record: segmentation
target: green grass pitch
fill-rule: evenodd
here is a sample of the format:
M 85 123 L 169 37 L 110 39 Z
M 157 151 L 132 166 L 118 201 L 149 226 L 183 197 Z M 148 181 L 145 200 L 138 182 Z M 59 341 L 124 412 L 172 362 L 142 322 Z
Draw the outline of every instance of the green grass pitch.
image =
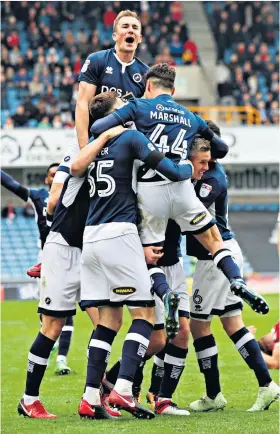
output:
M 91 325 L 87 316 L 79 311 L 76 317 L 74 334 L 68 360 L 73 373 L 66 377 L 58 377 L 54 375 L 54 365 L 48 369 L 41 388 L 41 398 L 49 411 L 58 415 L 58 419 L 49 421 L 26 419 L 17 415 L 17 405 L 24 389 L 28 350 L 39 329 L 36 301 L 7 301 L 2 304 L 2 432 L 11 434 L 22 433 L 39 433 L 74 434 L 90 432 L 99 434 L 108 433 L 122 433 L 161 434 L 170 433 L 225 434 L 229 433 L 242 434 L 278 434 L 278 403 L 274 403 L 268 411 L 251 414 L 245 411 L 255 402 L 258 386 L 254 376 L 223 331 L 217 318 L 212 324 L 219 351 L 219 362 L 221 377 L 222 391 L 228 402 L 226 409 L 217 413 L 195 414 L 185 417 L 174 417 L 160 416 L 150 421 L 138 421 L 125 412 L 119 421 L 97 421 L 81 420 L 76 412 L 83 391 L 86 368 L 86 348 L 91 330 Z M 174 399 L 181 407 L 187 407 L 189 403 L 203 395 L 204 391 L 203 377 L 199 372 L 192 343 L 191 342 L 186 367 Z M 257 336 L 267 333 L 278 319 L 278 295 L 271 295 L 267 296 L 271 309 L 267 317 L 261 317 L 245 307 L 244 316 L 246 325 L 254 324 L 257 328 Z M 110 365 L 120 357 L 122 343 L 129 325 L 129 317 L 126 313 L 123 327 L 113 346 Z M 145 402 L 145 394 L 149 385 L 149 377 L 151 366 L 150 361 L 145 368 L 145 380 L 142 391 L 142 402 Z M 278 372 L 272 371 L 273 380 L 278 381 Z

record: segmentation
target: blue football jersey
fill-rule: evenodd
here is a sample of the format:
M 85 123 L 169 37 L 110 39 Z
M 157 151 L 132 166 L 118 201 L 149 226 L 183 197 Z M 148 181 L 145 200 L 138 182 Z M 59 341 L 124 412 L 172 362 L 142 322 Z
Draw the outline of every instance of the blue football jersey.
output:
M 118 57 L 114 48 L 105 50 L 90 54 L 86 60 L 82 68 L 78 80 L 86 82 L 97 86 L 96 94 L 108 91 L 115 91 L 119 97 L 123 97 L 129 94 L 135 97 L 140 97 L 144 94 L 145 86 L 143 80 L 143 76 L 149 68 L 148 66 L 135 57 L 131 62 L 127 63 L 122 62 Z
M 153 99 L 135 99 L 113 113 L 124 124 L 129 121 L 135 122 L 136 128 L 140 131 L 168 157 L 174 161 L 178 162 L 187 158 L 190 147 L 197 133 L 204 129 L 208 128 L 207 123 L 197 115 L 191 112 L 186 108 L 175 102 L 171 95 L 163 94 Z M 145 182 L 153 182 L 162 181 L 163 177 L 150 171 L 143 165 L 138 172 L 138 181 Z
M 83 234 L 89 207 L 89 188 L 86 178 L 75 178 L 69 175 L 65 181 L 58 203 L 56 206 L 52 225 L 46 243 L 51 242 L 55 242 L 73 247 L 82 248 Z
M 48 234 L 49 230 L 46 223 L 46 214 L 47 204 L 49 196 L 49 192 L 46 188 L 36 189 L 31 188 L 29 191 L 29 197 L 34 207 L 35 213 L 35 217 L 37 225 L 39 230 L 40 238 L 41 242 L 44 243 Z
M 222 165 L 217 162 L 211 162 L 209 165 L 209 170 L 203 175 L 202 179 L 195 182 L 195 190 L 198 197 L 208 210 L 212 216 L 216 219 L 217 225 L 223 239 L 226 240 L 233 238 L 233 234 L 228 227 L 228 185 L 225 171 Z M 199 259 L 212 259 L 212 257 L 206 249 L 189 233 L 186 235 L 187 254 L 196 257 Z

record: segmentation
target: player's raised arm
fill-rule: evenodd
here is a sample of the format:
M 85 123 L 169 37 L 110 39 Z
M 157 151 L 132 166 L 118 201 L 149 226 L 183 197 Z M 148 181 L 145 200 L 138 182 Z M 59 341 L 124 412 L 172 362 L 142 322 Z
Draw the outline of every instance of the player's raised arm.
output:
M 1 169 L 1 185 L 18 196 L 19 197 L 26 202 L 28 199 L 30 195 L 30 190 L 27 188 L 23 186 L 13 178 Z
M 92 98 L 95 94 L 96 90 L 96 86 L 85 82 L 80 82 L 76 107 L 75 116 L 75 122 L 78 140 L 79 145 L 81 149 L 87 145 L 89 137 L 88 138 L 89 118 L 89 103 Z
M 140 160 L 144 162 L 147 166 L 156 171 L 160 173 L 170 180 L 174 182 L 181 181 L 188 179 L 192 176 L 193 170 L 192 164 L 190 160 L 186 160 L 178 164 L 167 158 L 163 153 L 159 152 L 155 146 L 141 133 L 135 130 L 131 131 L 132 137 L 132 144 L 135 154 L 135 158 Z
M 111 129 L 103 133 L 96 139 L 91 142 L 85 147 L 84 147 L 73 161 L 71 165 L 71 175 L 77 177 L 82 176 L 85 172 L 88 167 L 99 153 L 108 140 L 112 139 L 114 137 L 119 135 L 126 130 L 126 129 L 121 126 L 116 127 Z
M 112 113 L 101 119 L 96 120 L 91 127 L 91 133 L 96 136 L 109 129 L 115 126 L 120 125 L 125 125 L 126 122 L 133 121 L 136 119 L 137 113 L 137 99 L 129 102 L 122 107 L 118 109 Z

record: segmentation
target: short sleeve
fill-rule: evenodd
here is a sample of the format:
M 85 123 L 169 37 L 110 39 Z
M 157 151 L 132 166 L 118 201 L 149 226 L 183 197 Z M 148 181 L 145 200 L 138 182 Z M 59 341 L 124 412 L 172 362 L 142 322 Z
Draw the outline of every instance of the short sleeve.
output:
M 137 116 L 137 100 L 135 99 L 133 100 L 131 100 L 122 107 L 121 108 L 116 110 L 114 113 L 117 117 L 117 118 L 121 120 L 123 124 L 130 121 L 135 121 L 135 120 Z
M 92 53 L 85 61 L 81 69 L 80 76 L 79 74 L 78 80 L 79 82 L 83 81 L 93 85 L 98 86 L 99 82 L 105 66 L 104 59 L 105 55 L 101 56 L 101 52 L 97 52 L 99 53 Z
M 200 200 L 205 206 L 207 208 L 211 206 L 214 202 L 221 192 L 221 188 L 218 182 L 215 178 L 207 178 L 209 179 L 199 181 L 195 187 L 195 189 L 197 196 Z
M 54 178 L 53 183 L 63 183 L 70 173 L 70 170 L 73 159 L 77 156 L 80 150 L 78 143 L 74 143 L 74 144 L 68 146 L 67 150 L 58 168 Z

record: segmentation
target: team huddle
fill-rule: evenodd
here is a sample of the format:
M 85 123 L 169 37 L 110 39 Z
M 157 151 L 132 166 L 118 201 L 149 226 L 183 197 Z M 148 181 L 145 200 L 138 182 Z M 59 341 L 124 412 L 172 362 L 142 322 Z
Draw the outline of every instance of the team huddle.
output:
M 79 78 L 79 91 L 76 109 L 76 124 L 78 143 L 70 145 L 61 163 L 48 168 L 47 179 L 52 174 L 50 193 L 42 198 L 21 186 L 2 171 L 2 184 L 24 199 L 30 197 L 41 216 L 38 222 L 42 247 L 39 312 L 42 320 L 41 328 L 29 351 L 25 392 L 18 406 L 18 413 L 33 418 L 57 418 L 45 409 L 39 398 L 39 392 L 50 355 L 58 338 L 65 345 L 57 360 L 57 373 L 70 373 L 66 358 L 71 336 L 66 345 L 63 332 L 72 330 L 77 303 L 89 315 L 93 328 L 89 341 L 87 368 L 84 392 L 78 410 L 79 416 L 92 419 L 115 419 L 121 417 L 121 409 L 138 418 L 151 419 L 158 415 L 189 416 L 189 411 L 176 405 L 171 399 L 180 382 L 188 352 L 189 335 L 191 331 L 200 371 L 205 377 L 206 395 L 188 406 L 195 412 L 223 409 L 227 404 L 219 382 L 218 352 L 211 328 L 212 315 L 218 315 L 226 332 L 249 367 L 254 371 L 259 387 L 258 399 L 248 411 L 262 411 L 280 396 L 280 388 L 271 378 L 257 341 L 242 321 L 243 300 L 258 314 L 268 314 L 269 308 L 263 297 L 248 288 L 242 277 L 242 253 L 228 225 L 228 199 L 226 174 L 219 160 L 225 157 L 229 148 L 221 138 L 219 127 L 212 121 L 206 121 L 173 100 L 175 69 L 167 64 L 158 64 L 149 68 L 134 56 L 141 39 L 141 24 L 135 12 L 123 11 L 115 19 L 113 36 L 115 48 L 91 54 L 84 63 Z M 124 342 L 119 361 L 108 370 L 107 366 L 115 338 L 122 325 L 123 309 L 127 305 L 132 321 Z M 198 259 L 194 276 L 192 297 L 188 296 L 180 246 L 182 236 L 186 237 L 187 253 Z M 147 399 L 150 408 L 142 406 L 139 399 L 145 362 L 155 356 Z

